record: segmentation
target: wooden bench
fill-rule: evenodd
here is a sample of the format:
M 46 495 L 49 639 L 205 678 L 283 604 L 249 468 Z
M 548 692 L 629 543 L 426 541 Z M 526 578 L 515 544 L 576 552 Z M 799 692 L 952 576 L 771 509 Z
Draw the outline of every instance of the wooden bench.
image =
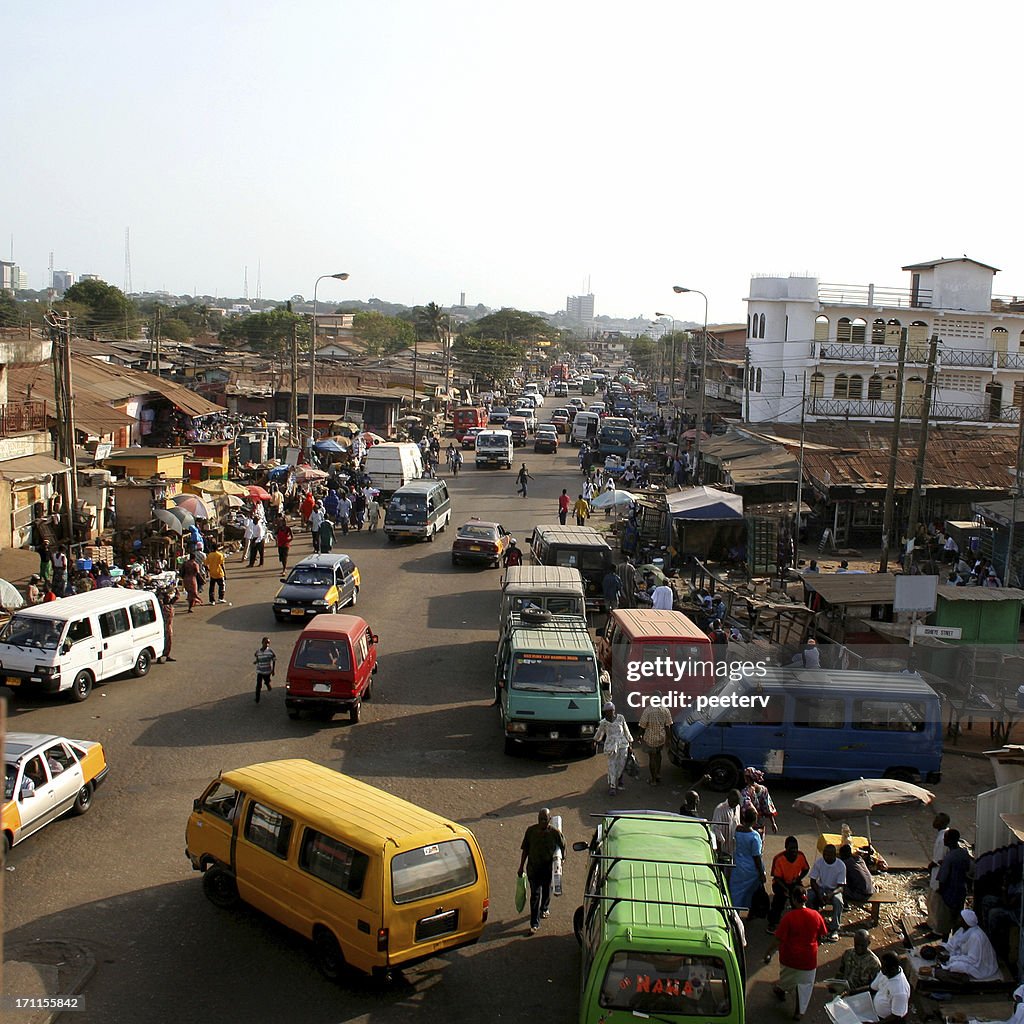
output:
M 880 911 L 883 906 L 895 905 L 899 902 L 896 896 L 882 894 L 876 894 L 865 901 L 852 901 L 847 905 L 847 909 L 858 908 L 870 914 L 871 928 L 878 927 Z

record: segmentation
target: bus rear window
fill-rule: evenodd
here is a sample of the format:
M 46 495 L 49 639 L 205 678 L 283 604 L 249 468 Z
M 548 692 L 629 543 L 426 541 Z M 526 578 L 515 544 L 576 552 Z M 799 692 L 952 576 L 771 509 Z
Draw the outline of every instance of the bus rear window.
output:
M 694 1016 L 703 1018 L 728 1015 L 731 1007 L 728 978 L 723 961 L 715 957 L 691 956 L 630 950 L 616 953 L 608 965 L 601 990 L 600 1005 L 608 1009 L 656 1015 L 660 1013 Z
M 470 846 L 463 838 L 426 846 L 399 854 L 393 858 L 391 867 L 393 900 L 397 905 L 443 895 L 473 884 L 477 881 L 477 870 Z

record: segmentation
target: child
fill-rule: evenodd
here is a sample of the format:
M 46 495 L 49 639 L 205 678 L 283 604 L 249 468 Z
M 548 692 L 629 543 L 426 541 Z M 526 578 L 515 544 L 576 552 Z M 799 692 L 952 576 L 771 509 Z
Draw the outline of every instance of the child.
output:
M 368 532 L 376 532 L 378 526 L 380 514 L 380 507 L 376 499 L 372 499 L 367 503 L 366 512 L 368 525 Z
M 264 636 L 261 643 L 261 647 L 254 655 L 254 663 L 256 667 L 256 679 L 255 702 L 259 704 L 262 686 L 265 685 L 268 692 L 272 689 L 270 679 L 274 675 L 276 667 L 276 655 L 270 646 L 270 637 Z

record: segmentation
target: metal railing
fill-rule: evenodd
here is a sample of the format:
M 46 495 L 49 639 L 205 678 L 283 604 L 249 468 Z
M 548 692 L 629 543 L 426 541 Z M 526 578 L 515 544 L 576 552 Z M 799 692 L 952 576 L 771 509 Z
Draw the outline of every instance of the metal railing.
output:
M 5 437 L 22 432 L 45 429 L 47 425 L 46 401 L 28 401 L 26 402 L 11 402 L 0 405 L 0 436 Z
M 856 344 L 818 341 L 811 343 L 811 358 L 830 361 L 880 363 L 897 363 L 899 350 L 897 346 L 868 344 Z M 963 349 L 951 347 L 944 347 L 940 350 L 939 367 L 973 367 L 989 369 L 1024 369 L 1024 354 L 999 352 L 993 349 Z M 918 343 L 907 346 L 906 360 L 908 364 L 926 364 L 928 359 L 928 345 Z
M 814 415 L 839 418 L 855 417 L 874 418 L 893 418 L 895 411 L 894 400 L 825 398 L 811 396 L 808 411 Z M 1019 422 L 1020 410 L 1012 405 L 1003 405 L 996 409 L 990 405 L 962 403 L 945 403 L 932 401 L 930 409 L 930 419 L 984 422 Z M 903 404 L 903 417 L 920 417 L 923 409 L 923 398 L 906 399 Z
M 916 289 L 877 287 L 873 284 L 861 285 L 818 283 L 818 297 L 820 302 L 838 305 L 853 305 L 913 308 L 931 308 L 933 294 L 930 289 Z

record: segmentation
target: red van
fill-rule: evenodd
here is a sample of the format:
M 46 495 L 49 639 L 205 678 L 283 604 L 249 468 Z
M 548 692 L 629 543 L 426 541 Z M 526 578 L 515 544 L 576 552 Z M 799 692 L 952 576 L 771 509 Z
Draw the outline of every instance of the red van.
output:
M 320 614 L 307 623 L 296 643 L 287 672 L 285 705 L 290 718 L 298 718 L 301 710 L 311 711 L 329 721 L 338 712 L 348 711 L 352 723 L 358 722 L 362 699 L 371 699 L 371 676 L 377 672 L 377 637 L 360 616 Z
M 485 428 L 489 419 L 486 408 L 482 406 L 460 406 L 454 410 L 453 417 L 454 437 L 461 442 L 470 428 Z
M 638 722 L 647 698 L 656 694 L 663 698 L 680 694 L 690 699 L 707 693 L 717 681 L 715 673 L 716 660 L 710 637 L 681 611 L 645 609 L 619 609 L 612 612 L 595 645 L 600 664 L 610 674 L 612 699 L 628 722 Z M 689 705 L 681 702 L 669 706 L 674 718 L 686 715 Z

